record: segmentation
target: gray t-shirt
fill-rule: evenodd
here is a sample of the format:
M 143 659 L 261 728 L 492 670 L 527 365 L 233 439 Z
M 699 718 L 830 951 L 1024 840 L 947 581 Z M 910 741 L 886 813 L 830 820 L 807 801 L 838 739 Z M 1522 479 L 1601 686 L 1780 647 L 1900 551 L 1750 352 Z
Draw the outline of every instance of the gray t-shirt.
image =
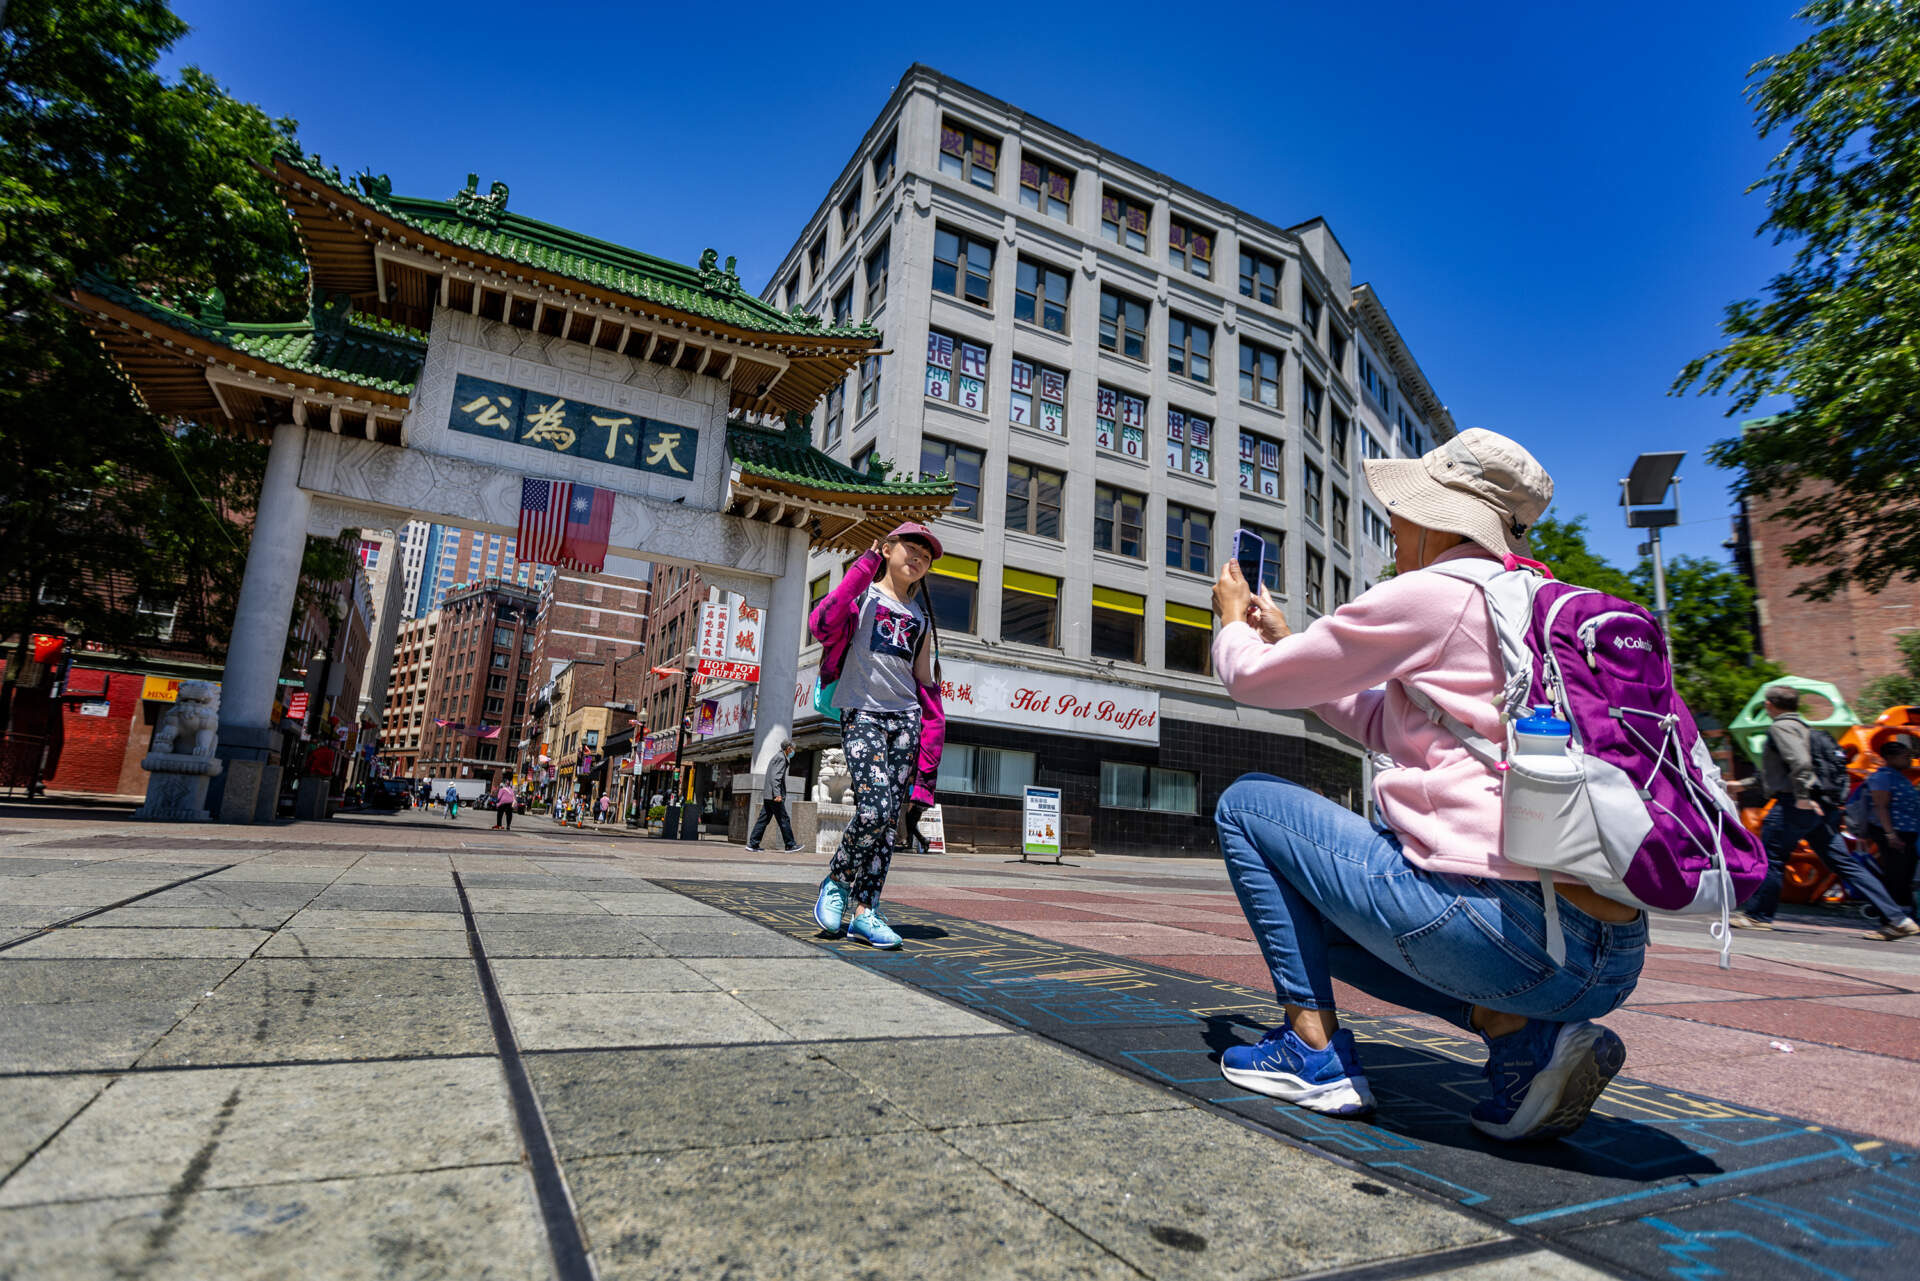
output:
M 896 601 L 876 583 L 865 592 L 832 704 L 842 710 L 907 711 L 919 708 L 917 683 L 913 670 L 918 650 L 928 631 L 925 613 L 917 603 Z

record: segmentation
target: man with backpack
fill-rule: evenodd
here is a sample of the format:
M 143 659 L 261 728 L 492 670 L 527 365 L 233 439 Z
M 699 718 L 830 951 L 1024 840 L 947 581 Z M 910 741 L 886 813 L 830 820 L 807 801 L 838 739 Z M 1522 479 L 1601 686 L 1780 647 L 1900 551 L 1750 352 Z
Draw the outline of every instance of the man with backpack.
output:
M 1736 928 L 1771 930 L 1779 903 L 1787 858 L 1803 839 L 1828 866 L 1867 899 L 1885 924 L 1867 937 L 1891 941 L 1920 934 L 1920 924 L 1892 900 L 1877 874 L 1851 851 L 1841 831 L 1842 806 L 1848 790 L 1845 758 L 1830 736 L 1809 726 L 1799 712 L 1800 692 L 1788 685 L 1774 685 L 1766 691 L 1766 705 L 1772 719 L 1762 754 L 1762 783 L 1773 804 L 1763 823 L 1761 835 L 1768 862 L 1767 877 L 1729 921 Z

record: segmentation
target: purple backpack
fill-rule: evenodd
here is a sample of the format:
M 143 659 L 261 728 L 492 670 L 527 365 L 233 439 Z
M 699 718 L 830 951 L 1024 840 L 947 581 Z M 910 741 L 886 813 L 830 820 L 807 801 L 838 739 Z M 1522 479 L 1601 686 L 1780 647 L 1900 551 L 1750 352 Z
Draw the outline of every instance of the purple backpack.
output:
M 1721 967 L 1729 965 L 1728 915 L 1762 881 L 1768 864 L 1758 839 L 1746 829 L 1692 717 L 1676 691 L 1665 636 L 1647 609 L 1600 592 L 1556 581 L 1540 564 L 1509 555 L 1504 565 L 1483 559 L 1462 559 L 1427 568 L 1479 585 L 1485 595 L 1501 651 L 1506 682 L 1500 698 L 1508 742 L 1496 745 L 1441 711 L 1411 684 L 1405 687 L 1412 701 L 1501 776 L 1505 822 L 1502 853 L 1508 860 L 1540 871 L 1547 910 L 1548 949 L 1556 961 L 1565 961 L 1555 894 L 1546 889 L 1556 875 L 1579 880 L 1610 899 L 1657 912 L 1719 915 L 1710 933 L 1721 943 Z M 1573 729 L 1560 769 L 1540 770 L 1513 753 L 1512 723 L 1534 705 L 1550 705 Z

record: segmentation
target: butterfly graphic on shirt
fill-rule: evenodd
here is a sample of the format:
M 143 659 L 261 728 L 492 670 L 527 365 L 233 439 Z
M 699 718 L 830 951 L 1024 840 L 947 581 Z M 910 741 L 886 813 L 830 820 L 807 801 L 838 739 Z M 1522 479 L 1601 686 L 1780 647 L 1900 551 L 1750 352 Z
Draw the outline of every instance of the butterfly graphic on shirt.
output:
M 873 628 L 870 639 L 870 648 L 873 653 L 912 659 L 924 624 L 910 611 L 891 607 L 884 601 L 877 601 Z

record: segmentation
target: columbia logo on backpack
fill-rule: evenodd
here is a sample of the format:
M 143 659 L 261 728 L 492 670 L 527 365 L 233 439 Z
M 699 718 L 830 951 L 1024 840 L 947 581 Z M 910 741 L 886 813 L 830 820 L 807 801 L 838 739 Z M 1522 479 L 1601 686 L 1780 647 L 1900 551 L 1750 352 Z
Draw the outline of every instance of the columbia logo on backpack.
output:
M 1444 562 L 1426 568 L 1476 584 L 1484 593 L 1499 645 L 1505 682 L 1501 697 L 1507 743 L 1494 744 L 1444 712 L 1414 686 L 1402 685 L 1410 700 L 1501 776 L 1505 816 L 1502 853 L 1507 860 L 1539 871 L 1546 905 L 1547 950 L 1557 963 L 1566 958 L 1552 881 L 1556 875 L 1581 881 L 1608 898 L 1654 912 L 1719 915 L 1711 931 L 1720 944 L 1722 969 L 1730 965 L 1729 915 L 1765 877 L 1766 859 L 1758 838 L 1745 828 L 1691 716 L 1675 689 L 1665 638 L 1646 609 L 1598 591 L 1557 581 L 1538 563 L 1509 555 L 1503 564 L 1481 558 Z M 1534 707 L 1560 718 L 1549 722 L 1566 734 L 1564 758 L 1516 753 L 1515 725 Z

